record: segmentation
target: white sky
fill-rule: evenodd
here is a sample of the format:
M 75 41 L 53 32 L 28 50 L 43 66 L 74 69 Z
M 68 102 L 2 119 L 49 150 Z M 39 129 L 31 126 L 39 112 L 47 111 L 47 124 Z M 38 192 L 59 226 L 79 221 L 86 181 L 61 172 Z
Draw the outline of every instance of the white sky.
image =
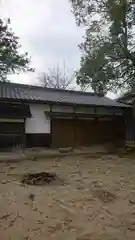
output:
M 75 19 L 71 11 L 71 5 L 68 0 L 22 0 L 1 0 L 0 16 L 4 18 L 11 18 L 11 26 L 16 35 L 20 37 L 20 42 L 23 51 L 27 51 L 31 57 L 32 63 L 32 67 L 36 68 L 36 73 L 27 74 L 22 74 L 11 76 L 10 79 L 16 82 L 19 82 L 32 84 L 37 83 L 36 77 L 38 73 L 46 71 L 50 68 L 56 67 L 58 63 L 62 66 L 64 60 L 67 67 L 71 73 L 75 70 L 79 68 L 80 58 L 80 53 L 78 45 L 81 41 L 84 34 L 83 29 L 78 28 L 75 23 Z
M 36 72 L 45 71 L 49 68 L 56 67 L 59 63 L 61 66 L 64 60 L 70 72 L 79 67 L 80 53 L 78 48 L 78 44 L 80 43 L 83 32 L 82 30 L 76 26 L 74 17 L 71 11 L 71 6 L 68 0 L 25 0 L 21 1 L 17 0 L 2 0 L 2 6 L 0 10 L 0 16 L 6 18 L 11 17 L 11 25 L 16 35 L 20 36 L 20 41 L 23 50 L 28 52 L 31 57 L 32 61 L 32 66 L 36 68 Z M 20 79 L 24 82 L 27 82 L 30 77 L 29 81 L 31 81 L 31 76 L 27 77 L 27 74 Z M 17 81 L 21 78 L 15 75 L 14 80 Z

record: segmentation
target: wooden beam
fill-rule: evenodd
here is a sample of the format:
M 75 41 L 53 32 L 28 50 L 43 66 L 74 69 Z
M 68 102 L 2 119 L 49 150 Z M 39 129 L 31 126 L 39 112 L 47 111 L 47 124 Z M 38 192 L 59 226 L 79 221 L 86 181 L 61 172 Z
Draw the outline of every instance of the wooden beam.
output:
M 24 121 L 24 119 L 19 119 L 5 118 L 0 118 L 0 122 L 9 122 L 18 123 L 16 122 L 20 123 L 23 123 Z

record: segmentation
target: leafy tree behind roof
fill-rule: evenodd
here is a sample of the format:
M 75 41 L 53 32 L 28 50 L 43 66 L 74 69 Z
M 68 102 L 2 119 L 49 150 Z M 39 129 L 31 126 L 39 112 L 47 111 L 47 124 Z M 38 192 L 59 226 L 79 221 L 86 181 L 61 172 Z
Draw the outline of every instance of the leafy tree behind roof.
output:
M 19 51 L 20 47 L 21 47 L 18 42 L 19 38 L 13 33 L 12 29 L 10 29 L 10 22 L 9 18 L 7 23 L 5 23 L 1 18 L 0 20 L 0 81 L 6 81 L 7 79 L 7 75 L 9 74 L 18 73 L 21 71 L 32 71 L 33 69 L 29 67 L 30 60 L 28 56 L 28 53 L 21 54 Z
M 119 89 L 123 90 L 124 89 L 129 90 L 135 88 L 135 0 L 70 0 L 72 4 L 72 9 L 76 19 L 78 26 L 85 25 L 86 32 L 84 41 L 80 44 L 80 48 L 82 52 L 82 55 L 80 65 L 80 69 L 77 73 L 77 83 L 79 84 L 90 85 L 94 90 L 96 92 L 106 93 L 108 90 L 115 91 L 115 92 Z

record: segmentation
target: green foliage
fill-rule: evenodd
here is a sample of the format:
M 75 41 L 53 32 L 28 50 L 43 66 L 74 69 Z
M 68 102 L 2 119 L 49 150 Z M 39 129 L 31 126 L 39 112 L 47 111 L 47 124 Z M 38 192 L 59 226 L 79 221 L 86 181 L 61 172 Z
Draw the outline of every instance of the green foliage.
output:
M 126 89 L 131 89 L 135 88 L 135 39 L 134 35 L 135 29 L 135 0 L 105 0 L 101 1 L 97 0 L 70 0 L 72 3 L 72 7 L 78 26 L 84 25 L 86 32 L 84 42 L 80 44 L 80 48 L 82 52 L 81 63 L 80 69 L 77 73 L 77 83 L 81 85 L 85 85 L 90 84 L 95 92 L 105 93 L 109 90 L 114 91 Z
M 19 38 L 16 36 L 15 35 L 9 27 L 10 23 L 10 20 L 8 20 L 8 23 L 4 23 L 1 18 L 0 21 L 0 81 L 6 81 L 7 79 L 7 75 L 10 74 L 14 73 L 18 73 L 21 71 L 30 71 L 34 70 L 29 67 L 29 62 L 28 53 L 26 53 L 22 54 L 18 52 L 18 50 L 20 47 L 18 40 Z

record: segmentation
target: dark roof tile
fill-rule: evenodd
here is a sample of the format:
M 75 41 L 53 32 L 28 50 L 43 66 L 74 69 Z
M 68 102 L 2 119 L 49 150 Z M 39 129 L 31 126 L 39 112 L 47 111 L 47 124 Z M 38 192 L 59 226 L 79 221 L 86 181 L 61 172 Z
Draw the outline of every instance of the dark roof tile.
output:
M 102 97 L 94 93 L 72 91 L 56 89 L 47 88 L 36 86 L 25 85 L 21 84 L 9 83 L 2 83 L 1 81 L 0 86 L 0 99 L 3 100 L 15 100 L 36 101 L 49 102 L 66 103 L 70 104 L 87 105 L 105 106 L 124 107 L 129 107 L 129 106 L 122 103 L 120 103 L 115 100 L 110 99 L 106 97 Z

